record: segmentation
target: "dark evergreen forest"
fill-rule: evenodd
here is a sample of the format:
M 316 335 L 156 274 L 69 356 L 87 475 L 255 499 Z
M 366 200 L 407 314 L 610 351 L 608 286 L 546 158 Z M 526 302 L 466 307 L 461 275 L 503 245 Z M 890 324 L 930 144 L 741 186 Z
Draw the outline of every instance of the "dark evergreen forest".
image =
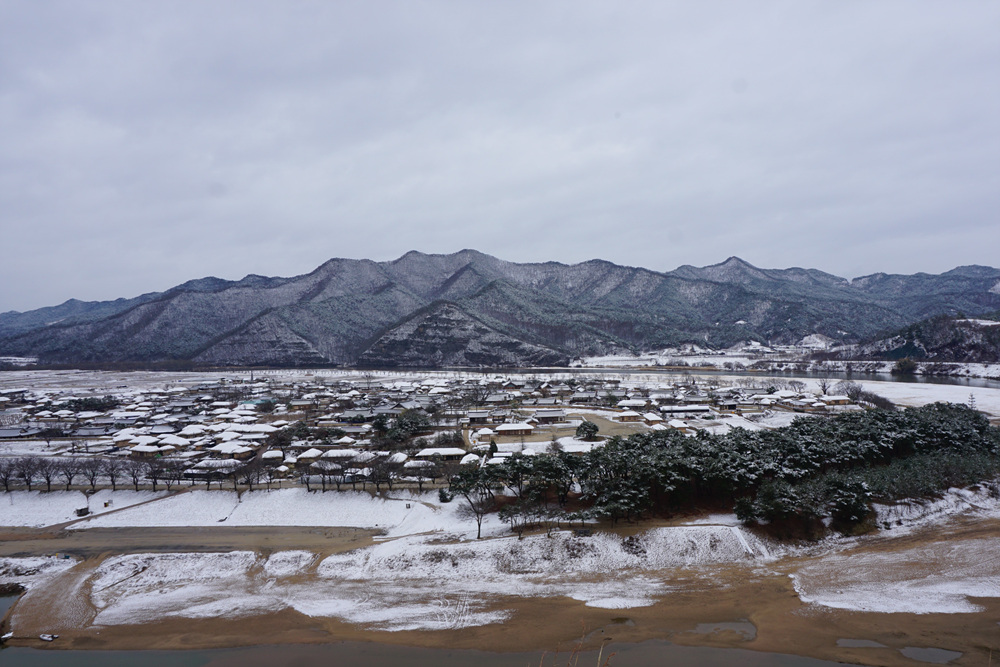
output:
M 963 486 L 994 479 L 1000 471 L 1000 428 L 991 426 L 984 415 L 964 405 L 939 403 L 897 411 L 875 409 L 824 418 L 800 418 L 787 427 L 762 431 L 733 430 L 723 436 L 702 432 L 690 437 L 675 431 L 659 431 L 612 438 L 583 457 L 560 452 L 530 457 L 515 454 L 499 465 L 465 468 L 451 478 L 450 495 L 462 497 L 477 518 L 494 509 L 519 532 L 534 526 L 588 519 L 606 519 L 614 523 L 701 509 L 733 510 L 745 524 L 765 524 L 778 536 L 819 536 L 829 527 L 845 532 L 857 531 L 871 515 L 871 503 L 932 496 L 953 486 Z M 499 493 L 505 486 L 513 491 L 513 498 Z

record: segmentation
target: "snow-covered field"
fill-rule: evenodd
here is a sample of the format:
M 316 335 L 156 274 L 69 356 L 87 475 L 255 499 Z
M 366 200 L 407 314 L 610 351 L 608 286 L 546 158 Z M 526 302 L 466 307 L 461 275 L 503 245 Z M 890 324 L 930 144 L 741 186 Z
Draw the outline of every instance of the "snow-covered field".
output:
M 876 381 L 863 380 L 858 382 L 866 390 L 880 395 L 903 407 L 919 406 L 937 402 L 949 402 L 963 404 L 969 404 L 970 396 L 974 398 L 977 409 L 1000 418 L 1000 388 L 986 387 L 974 387 L 958 384 L 945 384 L 914 382 Z M 721 383 L 736 384 L 747 379 L 743 376 L 715 375 Z M 803 378 L 807 391 L 819 392 L 819 380 Z M 752 378 L 759 384 L 766 384 L 768 380 L 787 381 L 787 377 L 771 377 L 763 375 Z
M 0 526 L 41 527 L 77 520 L 76 509 L 88 508 L 94 516 L 164 497 L 165 492 L 135 491 L 120 490 L 115 492 L 106 489 L 89 496 L 79 491 L 55 491 L 49 492 L 31 491 L 16 491 L 0 494 Z
M 460 517 L 464 504 L 460 499 L 446 504 L 439 503 L 437 492 L 413 493 L 405 491 L 387 493 L 382 497 L 359 491 L 310 492 L 300 488 L 267 491 L 261 490 L 239 494 L 229 491 L 191 491 L 164 498 L 152 504 L 75 524 L 72 529 L 120 527 L 173 527 L 225 525 L 230 526 L 272 526 L 357 527 L 383 530 L 387 537 L 437 532 L 462 537 L 475 536 L 476 525 L 472 519 Z M 507 528 L 492 514 L 484 522 L 484 534 L 494 534 Z

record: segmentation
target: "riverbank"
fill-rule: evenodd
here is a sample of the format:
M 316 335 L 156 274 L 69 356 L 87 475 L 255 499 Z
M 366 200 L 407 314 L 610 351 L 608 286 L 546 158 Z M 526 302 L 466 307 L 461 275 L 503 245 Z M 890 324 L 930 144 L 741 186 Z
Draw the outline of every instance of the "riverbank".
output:
M 970 665 L 1000 649 L 996 629 L 1000 616 L 1000 563 L 990 555 L 1000 546 L 1000 510 L 985 496 L 969 496 L 946 513 L 898 514 L 900 526 L 863 538 L 837 538 L 810 545 L 781 545 L 737 526 L 729 514 L 641 524 L 583 537 L 567 532 L 518 538 L 504 536 L 501 526 L 488 527 L 489 539 L 476 541 L 463 532 L 425 531 L 427 518 L 376 529 L 295 526 L 108 527 L 67 531 L 30 528 L 6 530 L 0 580 L 19 580 L 29 588 L 10 614 L 14 646 L 43 646 L 37 635 L 51 631 L 61 636 L 46 649 L 184 649 L 355 641 L 436 648 L 549 651 L 598 646 L 609 637 L 618 642 L 665 640 L 681 645 L 730 647 L 876 665 L 912 664 L 899 650 L 916 646 L 962 651 Z M 882 648 L 856 647 L 858 643 L 878 643 Z

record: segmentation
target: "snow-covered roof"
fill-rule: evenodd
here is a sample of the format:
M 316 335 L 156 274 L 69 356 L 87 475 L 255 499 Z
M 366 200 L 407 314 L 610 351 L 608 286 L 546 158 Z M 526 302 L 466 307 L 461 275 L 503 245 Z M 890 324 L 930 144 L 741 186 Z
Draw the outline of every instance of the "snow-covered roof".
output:
M 359 452 L 353 449 L 329 449 L 322 456 L 329 459 L 336 458 L 354 458 L 358 456 Z
M 500 433 L 518 430 L 533 430 L 534 428 L 531 424 L 525 423 L 515 423 L 511 424 L 501 424 L 496 427 L 496 431 Z
M 250 448 L 237 444 L 234 442 L 223 442 L 211 447 L 210 450 L 221 454 L 230 455 L 240 454 L 252 451 Z
M 426 458 L 436 456 L 462 456 L 466 454 L 465 450 L 463 449 L 451 447 L 443 447 L 439 448 L 426 448 L 417 453 L 415 457 L 422 458 Z

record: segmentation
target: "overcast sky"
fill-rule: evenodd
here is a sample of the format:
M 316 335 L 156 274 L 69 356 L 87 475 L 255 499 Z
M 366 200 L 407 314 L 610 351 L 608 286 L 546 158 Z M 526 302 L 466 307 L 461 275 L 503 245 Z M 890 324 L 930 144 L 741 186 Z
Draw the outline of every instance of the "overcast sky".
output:
M 72 297 L 96 301 L 157 291 L 199 276 L 301 275 L 332 257 L 392 259 L 412 249 L 443 254 L 470 247 L 512 261 L 576 262 L 597 258 L 659 270 L 717 263 L 734 254 L 764 268 L 811 267 L 850 278 L 879 271 L 936 273 L 964 264 L 1000 264 L 1000 1 L 673 2 L 378 2 L 233 1 L 148 2 L 0 0 L 0 312 L 54 305 Z

